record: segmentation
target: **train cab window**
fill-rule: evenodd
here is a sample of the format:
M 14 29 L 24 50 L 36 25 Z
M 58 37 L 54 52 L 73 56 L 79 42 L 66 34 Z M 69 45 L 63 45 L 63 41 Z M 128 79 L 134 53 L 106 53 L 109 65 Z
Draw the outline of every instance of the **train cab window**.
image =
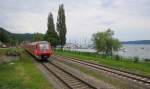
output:
M 41 43 L 39 44 L 40 50 L 48 50 L 49 49 L 49 45 L 46 41 L 45 43 Z
M 36 50 L 38 47 L 38 45 L 36 45 L 35 48 Z

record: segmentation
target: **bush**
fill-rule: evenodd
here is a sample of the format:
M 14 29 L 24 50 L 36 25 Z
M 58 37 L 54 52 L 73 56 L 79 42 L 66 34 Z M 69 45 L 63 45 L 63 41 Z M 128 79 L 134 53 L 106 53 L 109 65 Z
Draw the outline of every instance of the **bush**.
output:
M 139 57 L 137 56 L 133 58 L 133 62 L 137 63 L 138 61 L 139 63 Z
M 150 62 L 150 59 L 146 58 L 143 60 L 146 62 Z
M 114 55 L 114 59 L 116 60 L 120 60 L 121 58 L 122 57 L 118 55 Z

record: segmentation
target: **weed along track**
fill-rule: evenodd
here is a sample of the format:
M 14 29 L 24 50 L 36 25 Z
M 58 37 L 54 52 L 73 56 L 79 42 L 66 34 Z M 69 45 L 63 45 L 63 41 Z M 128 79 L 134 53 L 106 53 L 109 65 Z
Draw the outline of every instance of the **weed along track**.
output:
M 83 81 L 77 77 L 68 72 L 61 67 L 60 67 L 53 63 L 49 62 L 42 63 L 42 65 L 50 72 L 55 76 L 70 89 L 97 89 L 95 87 L 91 85 L 86 82 Z
M 146 86 L 150 86 L 150 78 L 149 77 L 137 74 L 128 72 L 125 71 L 112 68 L 102 65 L 95 63 L 82 60 L 69 57 L 61 56 L 55 56 L 59 61 L 59 59 L 62 60 L 66 60 L 71 61 L 75 63 L 81 64 L 95 69 L 104 71 L 118 76 L 119 77 L 130 79 L 132 81 L 136 82 L 137 83 L 144 84 Z

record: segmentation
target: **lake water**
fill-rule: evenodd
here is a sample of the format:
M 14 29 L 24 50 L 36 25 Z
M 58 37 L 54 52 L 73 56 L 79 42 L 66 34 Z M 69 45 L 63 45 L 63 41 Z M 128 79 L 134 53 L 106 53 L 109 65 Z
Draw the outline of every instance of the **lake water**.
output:
M 117 54 L 121 55 L 121 56 L 129 58 L 130 57 L 134 57 L 145 58 L 150 59 L 150 45 L 136 44 L 124 44 L 120 51 L 115 54 Z M 67 49 L 70 50 L 74 51 L 87 52 L 96 52 L 96 50 L 92 49 Z
M 118 52 L 118 54 L 124 57 L 135 57 L 136 56 L 140 58 L 146 58 L 150 59 L 150 45 L 136 44 L 127 44 L 122 46 L 124 47 L 122 48 L 125 48 L 124 51 L 122 50 Z

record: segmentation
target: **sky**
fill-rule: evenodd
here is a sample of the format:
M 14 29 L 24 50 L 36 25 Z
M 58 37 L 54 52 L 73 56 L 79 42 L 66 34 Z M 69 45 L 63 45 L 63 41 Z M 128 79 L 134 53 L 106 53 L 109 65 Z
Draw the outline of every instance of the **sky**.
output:
M 79 43 L 83 42 L 90 41 L 93 33 L 104 31 L 108 29 L 109 28 L 111 28 L 115 33 L 114 37 L 117 38 L 122 41 L 141 40 L 150 40 L 150 0 L 0 0 L 0 27 L 2 27 L 13 33 L 32 33 L 36 32 L 45 33 L 47 30 L 47 17 L 49 12 L 52 12 L 54 17 L 54 21 L 56 24 L 57 18 L 58 8 L 60 4 L 64 4 L 65 13 L 66 17 L 67 35 L 67 41 L 70 42 L 79 42 Z

